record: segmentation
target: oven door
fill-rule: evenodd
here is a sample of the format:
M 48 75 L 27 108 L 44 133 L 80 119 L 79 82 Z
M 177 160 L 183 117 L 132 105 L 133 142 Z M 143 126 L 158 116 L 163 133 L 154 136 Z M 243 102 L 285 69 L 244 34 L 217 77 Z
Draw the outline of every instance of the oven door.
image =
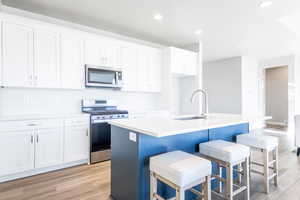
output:
M 91 144 L 90 148 L 91 154 L 91 158 L 90 156 L 91 163 L 101 162 L 102 161 L 109 160 L 111 156 L 111 152 L 110 148 L 111 144 L 111 127 L 109 123 L 102 121 L 104 122 L 95 122 L 91 123 Z
M 111 70 L 103 67 L 87 66 L 86 67 L 86 86 L 89 87 L 120 87 L 118 79 L 120 79 L 119 78 L 118 74 L 121 73 L 114 70 Z

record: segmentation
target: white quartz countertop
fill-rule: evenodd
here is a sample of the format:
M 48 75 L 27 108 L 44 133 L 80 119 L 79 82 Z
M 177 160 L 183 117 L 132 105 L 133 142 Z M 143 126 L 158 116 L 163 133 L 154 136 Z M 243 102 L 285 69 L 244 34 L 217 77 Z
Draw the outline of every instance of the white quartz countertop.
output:
M 13 121 L 28 120 L 32 120 L 49 119 L 61 119 L 70 118 L 85 117 L 89 117 L 89 114 L 83 113 L 70 113 L 68 114 L 53 114 L 35 115 L 18 115 L 4 116 L 0 116 L 0 121 Z
M 206 119 L 182 120 L 177 120 L 172 117 L 151 117 L 147 118 L 125 119 L 115 120 L 110 122 L 110 124 L 116 126 L 152 136 L 157 137 L 162 137 L 174 135 L 179 134 L 187 133 L 204 130 L 221 127 L 233 125 L 243 123 L 249 123 L 253 121 L 271 119 L 271 117 L 261 116 L 246 116 L 231 114 L 227 114 L 213 113 L 208 115 Z

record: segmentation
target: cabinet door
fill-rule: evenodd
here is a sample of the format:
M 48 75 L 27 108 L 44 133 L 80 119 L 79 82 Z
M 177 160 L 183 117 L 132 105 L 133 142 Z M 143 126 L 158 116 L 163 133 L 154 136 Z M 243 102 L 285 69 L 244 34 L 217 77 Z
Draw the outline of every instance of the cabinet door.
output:
M 162 51 L 158 49 L 153 49 L 151 54 L 150 61 L 150 91 L 153 92 L 159 92 L 161 91 L 162 77 L 163 70 L 162 69 Z
M 148 48 L 144 47 L 140 47 L 138 51 L 137 73 L 137 87 L 138 91 L 147 92 L 149 91 L 151 87 L 150 84 L 150 55 L 151 51 Z
M 56 165 L 63 163 L 63 128 L 53 128 L 51 129 L 39 129 L 36 131 L 36 135 L 35 137 L 36 141 L 35 158 L 35 167 L 38 168 L 48 167 Z
M 89 153 L 89 140 L 88 127 L 84 126 L 80 126 L 76 127 L 67 127 L 65 128 L 64 149 L 64 163 L 88 159 Z
M 110 67 L 116 67 L 116 49 L 115 45 L 113 41 L 108 39 L 103 39 L 103 37 L 100 41 L 99 50 L 100 48 L 100 64 L 101 66 Z
M 120 48 L 121 48 L 116 41 L 112 40 L 108 40 L 107 42 L 106 40 L 106 61 L 105 66 L 116 68 L 120 68 Z
M 62 88 L 73 89 L 82 89 L 84 86 L 84 65 L 82 61 L 82 40 L 78 37 L 67 34 L 62 34 L 61 36 L 60 45 L 60 49 L 61 71 L 61 86 Z
M 2 55 L 3 55 L 2 59 L 3 75 L 2 73 L 3 81 L 3 86 L 20 87 L 28 87 L 32 86 L 33 70 L 33 30 L 25 26 L 12 23 L 8 22 L 3 22 L 2 27 Z
M 137 89 L 137 48 L 127 46 L 129 47 L 122 47 L 121 52 L 121 59 L 123 75 L 123 79 L 124 85 L 122 89 L 124 91 L 136 91 Z
M 85 39 L 84 44 L 84 62 L 85 64 L 96 65 L 100 65 L 102 60 L 102 58 L 100 56 L 100 48 L 99 50 L 100 43 L 99 41 L 93 38 L 87 38 L 89 39 Z
M 16 131 L 14 132 L 0 133 L 0 176 L 22 172 L 33 169 L 34 167 L 34 147 L 33 132 L 27 131 Z
M 85 64 L 98 65 L 98 66 L 113 67 L 115 68 L 120 67 L 120 48 L 121 48 L 115 40 L 111 40 L 107 38 L 98 37 L 96 38 L 89 38 L 85 40 Z
M 172 73 L 178 74 L 182 74 L 182 69 L 184 57 L 181 50 L 176 48 L 170 48 L 171 54 L 170 52 L 171 58 L 171 69 Z
M 185 58 L 185 67 L 186 65 L 184 73 L 188 75 L 192 75 L 192 76 L 197 74 L 197 53 L 191 52 L 187 52 Z
M 35 83 L 37 87 L 48 88 L 55 88 L 59 87 L 60 83 L 59 75 L 58 44 L 58 35 L 57 33 L 45 30 L 36 30 L 35 33 L 35 55 L 34 53 L 35 59 Z

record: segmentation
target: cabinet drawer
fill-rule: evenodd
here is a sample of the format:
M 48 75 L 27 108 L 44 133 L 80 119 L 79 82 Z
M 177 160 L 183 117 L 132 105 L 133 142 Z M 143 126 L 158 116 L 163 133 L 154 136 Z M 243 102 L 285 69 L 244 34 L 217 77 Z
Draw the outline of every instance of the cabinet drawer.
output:
M 41 120 L 36 120 L 36 125 L 35 127 L 44 129 L 45 128 L 60 128 L 64 126 L 63 121 L 63 119 L 45 119 Z
M 41 129 L 48 128 L 58 128 L 63 127 L 63 120 L 59 119 L 48 119 L 44 120 L 34 120 L 16 121 L 6 121 L 0 122 L 0 133 L 3 132 L 17 131 L 24 130 L 31 130 L 35 128 L 43 128 Z
M 79 117 L 81 118 L 74 118 L 66 119 L 65 122 L 65 126 L 89 126 L 90 122 L 89 118 L 87 117 L 83 117 L 85 118 Z
M 17 131 L 26 130 L 32 130 L 36 124 L 36 121 L 28 120 L 29 121 L 25 120 L 27 121 L 4 121 L 0 122 L 0 133 L 3 132 Z

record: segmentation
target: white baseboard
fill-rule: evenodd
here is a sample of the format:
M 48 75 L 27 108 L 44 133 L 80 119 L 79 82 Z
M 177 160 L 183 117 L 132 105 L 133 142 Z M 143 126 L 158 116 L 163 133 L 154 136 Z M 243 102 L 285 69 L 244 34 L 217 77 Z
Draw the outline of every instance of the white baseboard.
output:
M 88 164 L 88 160 L 79 160 L 81 161 L 70 162 L 72 163 L 67 163 L 55 166 L 44 168 L 39 169 L 35 169 L 28 171 L 20 173 L 14 174 L 9 175 L 0 177 L 0 183 L 1 183 L 18 179 L 32 176 L 36 175 L 53 171 L 57 170 L 71 167 L 84 164 Z

